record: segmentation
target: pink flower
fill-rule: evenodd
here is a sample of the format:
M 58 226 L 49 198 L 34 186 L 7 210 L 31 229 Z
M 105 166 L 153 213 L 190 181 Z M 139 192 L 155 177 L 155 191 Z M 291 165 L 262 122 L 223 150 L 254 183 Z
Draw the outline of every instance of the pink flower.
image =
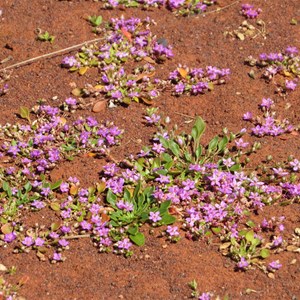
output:
M 149 220 L 150 220 L 155 223 L 161 220 L 162 219 L 160 215 L 160 212 L 158 211 L 156 212 L 150 212 L 149 216 Z

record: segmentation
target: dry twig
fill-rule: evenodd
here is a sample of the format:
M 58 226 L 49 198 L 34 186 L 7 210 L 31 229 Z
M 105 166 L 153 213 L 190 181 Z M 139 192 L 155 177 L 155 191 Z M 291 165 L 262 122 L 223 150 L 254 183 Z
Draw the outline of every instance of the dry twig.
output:
M 103 38 L 99 38 L 87 41 L 86 41 L 82 43 L 65 48 L 54 52 L 49 53 L 36 57 L 8 66 L 2 69 L 0 69 L 0 72 L 11 69 L 26 65 L 37 61 L 41 59 L 51 57 L 65 53 L 72 51 L 76 49 L 85 45 L 97 42 L 101 40 L 103 40 Z

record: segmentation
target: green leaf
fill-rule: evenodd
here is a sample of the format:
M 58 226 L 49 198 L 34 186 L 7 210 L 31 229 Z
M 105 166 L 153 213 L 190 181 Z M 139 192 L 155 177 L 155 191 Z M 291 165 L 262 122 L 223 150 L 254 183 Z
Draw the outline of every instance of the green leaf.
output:
M 141 182 L 140 180 L 134 190 L 133 197 L 135 199 L 136 199 L 140 191 L 141 187 Z
M 27 107 L 23 106 L 20 107 L 20 111 L 19 113 L 21 118 L 23 119 L 27 119 L 29 121 L 27 122 L 31 122 L 30 117 L 30 111 Z
M 12 195 L 12 191 L 10 187 L 8 182 L 4 181 L 3 180 L 2 186 L 3 190 L 7 193 L 8 197 L 11 197 Z
M 218 151 L 220 152 L 224 151 L 224 150 L 226 147 L 228 143 L 228 139 L 227 136 L 225 136 L 219 141 L 218 146 Z
M 167 153 L 163 153 L 162 156 L 162 160 L 168 163 L 173 161 L 172 157 Z
M 57 231 L 60 227 L 61 224 L 57 223 L 52 223 L 51 226 L 51 231 Z
M 219 138 L 220 137 L 216 136 L 209 142 L 208 149 L 208 151 L 211 152 L 215 151 L 217 149 Z
M 196 158 L 199 159 L 199 158 L 202 154 L 202 147 L 203 146 L 199 145 L 195 152 Z
M 162 215 L 167 212 L 169 207 L 170 207 L 171 203 L 171 200 L 166 201 L 162 202 L 162 204 L 160 206 L 159 211 L 161 215 Z
M 268 249 L 262 249 L 260 252 L 260 256 L 264 259 L 268 257 L 269 257 L 270 253 Z
M 129 190 L 126 188 L 124 191 L 124 196 L 123 197 L 125 201 L 130 202 L 131 198 L 131 194 Z
M 130 240 L 138 246 L 143 246 L 145 243 L 145 238 L 144 234 L 143 234 L 140 232 L 136 233 L 138 234 L 133 235 L 129 235 Z
M 113 193 L 110 188 L 107 193 L 106 200 L 106 201 L 114 207 L 116 207 L 115 205 L 117 198 L 118 197 L 114 194 Z
M 26 192 L 27 193 L 31 191 L 32 187 L 32 186 L 30 182 L 27 182 L 24 186 L 24 188 Z
M 179 145 L 175 142 L 171 140 L 169 142 L 169 148 L 176 157 L 179 157 L 180 155 L 180 149 Z
M 254 237 L 254 231 L 250 230 L 252 231 L 247 232 L 245 236 L 245 237 L 248 242 L 252 242 L 255 238 Z
M 198 117 L 197 117 L 194 125 L 192 129 L 191 135 L 194 140 L 194 142 L 198 142 L 204 132 L 206 127 L 205 123 L 202 118 Z
M 240 164 L 236 164 L 232 166 L 229 170 L 234 172 L 235 171 L 239 171 L 241 169 L 241 165 Z
M 138 233 L 138 229 L 139 229 L 137 225 L 135 226 L 128 227 L 130 228 L 126 231 L 131 235 L 136 235 Z
M 54 190 L 60 187 L 61 183 L 62 183 L 62 179 L 59 180 L 50 185 L 50 189 L 53 190 Z
M 159 221 L 163 224 L 168 225 L 173 224 L 176 220 L 177 219 L 173 216 L 169 214 L 164 214 L 162 217 L 161 221 Z
M 250 227 L 250 228 L 254 228 L 256 226 L 254 222 L 251 220 L 250 220 L 246 222 L 246 225 Z
M 221 232 L 221 228 L 219 227 L 212 227 L 211 229 L 214 234 L 219 234 Z

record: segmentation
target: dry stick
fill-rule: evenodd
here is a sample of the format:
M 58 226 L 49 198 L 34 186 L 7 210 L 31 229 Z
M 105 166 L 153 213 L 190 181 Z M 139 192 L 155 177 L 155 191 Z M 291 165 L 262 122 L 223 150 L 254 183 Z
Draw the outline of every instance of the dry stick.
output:
M 221 11 L 222 10 L 226 9 L 238 3 L 239 2 L 241 1 L 239 0 L 236 1 L 228 5 L 221 8 L 215 9 L 217 10 L 210 11 L 206 13 L 203 14 L 205 15 Z
M 41 59 L 57 55 L 67 52 L 69 52 L 87 44 L 93 43 L 105 39 L 103 38 L 99 38 L 87 41 L 86 41 L 82 43 L 75 45 L 53 52 L 49 53 L 33 58 L 29 59 L 25 61 L 20 62 L 4 68 L 2 69 L 0 69 L 0 72 L 3 71 L 10 69 L 17 68 L 24 65 L 32 63 L 40 59 Z
M 89 234 L 84 234 L 82 235 L 77 235 L 65 236 L 64 239 L 75 239 L 84 238 L 88 238 L 92 236 Z
M 187 118 L 194 119 L 195 119 L 195 117 L 185 114 L 177 112 L 173 112 L 176 114 Z

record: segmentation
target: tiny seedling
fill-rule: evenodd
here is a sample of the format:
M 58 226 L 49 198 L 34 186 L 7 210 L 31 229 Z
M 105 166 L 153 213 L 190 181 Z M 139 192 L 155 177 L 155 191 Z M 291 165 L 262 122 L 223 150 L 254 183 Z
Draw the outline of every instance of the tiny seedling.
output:
M 53 43 L 55 38 L 56 37 L 52 35 L 47 31 L 46 31 L 43 33 L 38 34 L 37 39 L 38 40 L 44 42 L 49 41 L 47 42 Z
M 98 15 L 100 16 L 89 16 L 87 20 L 88 20 L 93 27 L 97 27 L 101 25 L 103 20 L 102 16 Z

